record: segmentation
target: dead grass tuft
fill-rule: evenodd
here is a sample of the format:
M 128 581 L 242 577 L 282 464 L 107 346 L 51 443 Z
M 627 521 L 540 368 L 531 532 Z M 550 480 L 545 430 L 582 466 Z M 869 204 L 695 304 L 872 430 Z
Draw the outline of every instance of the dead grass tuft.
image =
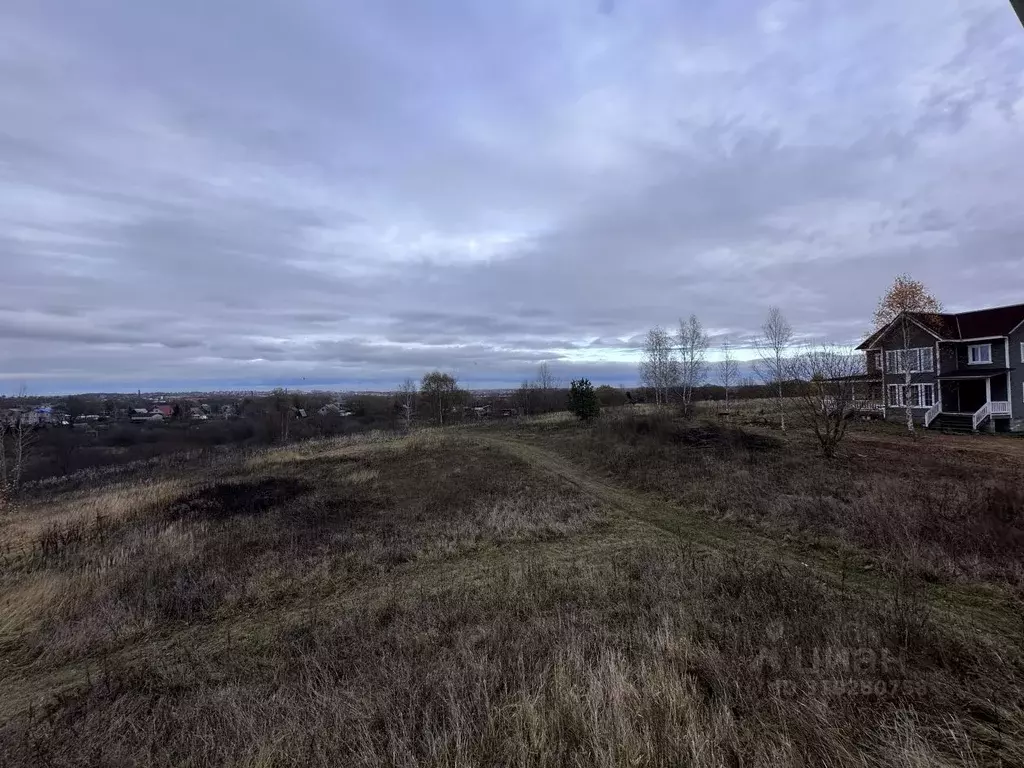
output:
M 994 703 L 1011 691 L 995 671 L 1008 663 L 989 647 L 962 645 L 939 624 L 905 615 L 893 601 L 863 602 L 826 591 L 812 577 L 740 557 L 699 556 L 684 549 L 658 548 L 602 555 L 587 562 L 530 559 L 501 566 L 485 579 L 420 594 L 404 588 L 337 610 L 290 613 L 258 633 L 216 634 L 199 647 L 176 643 L 160 656 L 106 663 L 53 706 L 19 718 L 0 735 L 5 754 L 19 762 L 61 763 L 86 752 L 94 762 L 248 762 L 371 765 L 470 764 L 707 765 L 963 765 L 1018 760 L 1022 754 L 1007 735 L 1022 726 L 1019 710 Z M 1002 722 L 1000 738 L 970 714 L 984 709 Z M 987 698 L 964 689 L 966 679 Z

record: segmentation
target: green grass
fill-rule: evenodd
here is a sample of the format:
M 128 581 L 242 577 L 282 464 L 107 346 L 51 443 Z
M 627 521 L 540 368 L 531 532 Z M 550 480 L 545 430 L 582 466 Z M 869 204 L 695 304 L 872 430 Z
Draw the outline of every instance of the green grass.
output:
M 557 421 L 517 427 L 424 432 L 405 439 L 302 444 L 168 477 L 61 491 L 27 501 L 0 523 L 5 550 L 2 575 L 0 761 L 5 765 L 744 765 L 1011 765 L 1024 763 L 1024 725 L 1019 582 L 1004 550 L 981 546 L 987 531 L 971 527 L 956 550 L 945 528 L 964 522 L 946 518 L 938 532 L 921 525 L 893 541 L 878 496 L 852 527 L 839 515 L 816 519 L 792 498 L 856 501 L 852 483 L 949 471 L 967 483 L 976 459 L 942 445 L 943 455 L 911 456 L 888 436 L 854 435 L 846 460 L 824 466 L 803 439 L 669 423 L 576 425 Z M 1018 546 L 1019 499 L 1010 494 L 996 510 L 1011 547 Z M 861 463 L 856 454 L 879 441 L 874 461 Z

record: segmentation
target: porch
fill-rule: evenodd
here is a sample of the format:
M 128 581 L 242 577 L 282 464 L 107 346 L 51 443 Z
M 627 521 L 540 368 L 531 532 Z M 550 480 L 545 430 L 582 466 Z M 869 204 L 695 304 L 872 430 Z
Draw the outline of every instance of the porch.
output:
M 881 379 L 870 375 L 861 375 L 841 380 L 852 384 L 849 394 L 849 399 L 846 408 L 849 414 L 856 417 L 875 418 L 884 418 L 885 408 L 883 394 L 883 384 Z
M 939 376 L 939 396 L 925 416 L 925 426 L 931 426 L 933 421 L 942 417 L 948 417 L 939 421 L 941 426 L 945 421 L 975 431 L 991 420 L 1009 419 L 1011 415 L 1009 370 L 989 371 L 961 371 Z

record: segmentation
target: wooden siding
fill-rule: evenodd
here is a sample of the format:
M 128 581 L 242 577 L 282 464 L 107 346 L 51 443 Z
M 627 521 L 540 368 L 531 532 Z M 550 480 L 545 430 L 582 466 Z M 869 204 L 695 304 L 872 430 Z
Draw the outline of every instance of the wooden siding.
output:
M 936 337 L 923 329 L 911 321 L 909 328 L 909 342 L 910 348 L 917 348 L 928 347 L 935 351 Z M 879 340 L 877 348 L 884 352 L 903 349 L 903 335 L 901 325 L 897 324 Z M 935 383 L 937 374 L 933 372 L 915 373 L 911 374 L 911 383 Z M 885 384 L 905 383 L 905 373 L 892 373 L 887 370 L 884 376 Z
M 984 371 L 986 369 L 996 369 L 1008 367 L 1006 361 L 1004 338 L 994 338 L 976 342 L 959 342 L 939 345 L 944 347 L 949 346 L 955 350 L 956 358 L 956 370 Z M 969 347 L 979 344 L 991 344 L 991 363 L 983 364 L 969 364 Z
M 939 367 L 940 373 L 949 373 L 960 368 L 957 349 L 958 343 L 939 342 Z
M 1012 369 L 1010 373 L 1010 397 L 1012 416 L 1015 421 L 1024 419 L 1024 362 L 1021 358 L 1021 345 L 1024 341 L 1024 325 L 1009 336 L 1009 358 L 1008 366 Z
M 882 370 L 878 363 L 878 359 L 879 351 L 875 350 L 870 350 L 866 352 L 866 365 L 865 370 L 868 375 L 881 377 Z

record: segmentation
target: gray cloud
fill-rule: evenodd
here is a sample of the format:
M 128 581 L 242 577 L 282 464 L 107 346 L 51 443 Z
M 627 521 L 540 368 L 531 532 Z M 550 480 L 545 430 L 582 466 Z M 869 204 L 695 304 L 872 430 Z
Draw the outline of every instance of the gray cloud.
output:
M 878 294 L 897 271 L 911 270 L 954 308 L 1023 300 L 1017 246 L 1024 231 L 1018 192 L 1024 161 L 1018 149 L 1024 113 L 1024 64 L 1019 25 L 1008 5 L 983 2 L 731 2 L 690 7 L 670 0 L 479 3 L 206 2 L 93 4 L 16 0 L 0 11 L 0 381 L 54 390 L 201 383 L 392 382 L 434 366 L 455 370 L 469 381 L 516 382 L 546 359 L 567 377 L 578 371 L 628 384 L 644 329 L 696 311 L 719 339 L 750 340 L 770 304 L 779 304 L 801 334 L 847 343 L 863 333 Z

